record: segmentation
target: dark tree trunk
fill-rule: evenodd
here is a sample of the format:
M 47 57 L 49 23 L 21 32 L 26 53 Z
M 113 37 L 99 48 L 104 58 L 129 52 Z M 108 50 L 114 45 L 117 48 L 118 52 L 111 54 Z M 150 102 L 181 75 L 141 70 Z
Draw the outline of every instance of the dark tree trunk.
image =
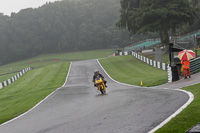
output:
M 176 37 L 176 24 L 172 24 L 172 36 L 175 37 Z
M 172 42 L 175 44 L 177 44 L 177 37 L 176 28 L 176 24 L 172 24 L 172 28 L 171 26 L 172 32 Z
M 169 51 L 169 37 L 168 30 L 165 26 L 163 29 L 163 33 L 164 37 L 162 38 L 164 38 L 163 43 L 165 47 L 165 53 L 168 53 Z
M 163 32 L 161 28 L 159 30 L 159 34 L 161 42 L 161 45 L 164 46 L 163 43 L 164 38 L 163 37 Z

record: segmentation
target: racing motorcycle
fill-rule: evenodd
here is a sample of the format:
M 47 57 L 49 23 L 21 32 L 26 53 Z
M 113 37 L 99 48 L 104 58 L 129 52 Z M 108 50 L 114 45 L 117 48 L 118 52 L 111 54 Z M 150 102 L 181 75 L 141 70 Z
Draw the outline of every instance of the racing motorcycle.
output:
M 101 77 L 97 77 L 95 80 L 95 85 L 102 94 L 105 94 L 106 92 L 105 86 L 104 82 Z

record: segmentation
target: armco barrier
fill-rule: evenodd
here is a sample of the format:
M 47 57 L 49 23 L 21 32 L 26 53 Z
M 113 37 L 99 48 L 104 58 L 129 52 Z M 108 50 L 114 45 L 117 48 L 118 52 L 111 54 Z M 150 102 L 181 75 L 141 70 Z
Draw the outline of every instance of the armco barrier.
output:
M 124 55 L 132 55 L 136 58 L 150 65 L 159 69 L 161 69 L 167 71 L 168 71 L 168 82 L 172 82 L 172 81 L 171 66 L 170 68 L 169 64 L 163 63 L 156 61 L 153 60 L 140 55 L 135 52 L 129 52 L 125 51 L 127 52 L 120 52 L 119 56 L 120 54 L 121 56 Z
M 197 58 L 196 58 L 192 60 L 191 61 L 190 66 L 190 70 L 191 74 L 193 74 L 199 71 L 200 71 L 200 57 L 199 57 Z
M 12 83 L 14 82 L 27 72 L 31 70 L 33 68 L 29 67 L 27 68 L 26 68 L 21 71 L 16 75 L 9 79 L 1 83 L 0 84 L 0 89 L 1 89 L 6 86 L 7 86 Z

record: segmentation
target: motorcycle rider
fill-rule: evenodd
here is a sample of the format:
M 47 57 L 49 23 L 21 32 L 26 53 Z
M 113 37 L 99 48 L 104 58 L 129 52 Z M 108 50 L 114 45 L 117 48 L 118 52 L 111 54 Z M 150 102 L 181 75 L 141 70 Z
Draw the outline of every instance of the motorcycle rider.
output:
M 106 87 L 107 87 L 106 83 L 107 83 L 106 79 L 105 81 L 103 75 L 99 73 L 99 71 L 97 69 L 94 71 L 93 82 L 95 82 L 95 80 L 97 77 L 101 77 L 104 82 L 105 86 Z M 95 84 L 94 85 L 95 87 Z

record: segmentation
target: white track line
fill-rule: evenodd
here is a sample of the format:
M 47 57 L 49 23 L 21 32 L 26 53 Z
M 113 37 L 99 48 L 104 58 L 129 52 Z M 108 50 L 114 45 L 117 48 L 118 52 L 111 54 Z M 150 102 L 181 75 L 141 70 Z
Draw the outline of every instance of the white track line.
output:
M 173 118 L 177 115 L 191 103 L 194 99 L 194 95 L 190 92 L 184 90 L 178 89 L 174 89 L 178 91 L 184 92 L 189 95 L 189 98 L 187 102 L 180 108 L 174 113 L 170 116 L 157 126 L 155 128 L 148 132 L 149 133 L 153 133 L 157 130 L 163 126 L 167 123 Z
M 70 64 L 67 76 L 65 82 L 62 87 L 57 88 L 57 89 L 50 94 L 37 104 L 32 108 L 26 112 L 8 121 L 0 125 L 0 127 L 9 123 L 25 115 L 30 112 L 42 103 L 46 100 L 52 95 L 56 92 L 63 87 L 64 87 L 67 82 L 71 68 L 71 64 L 73 63 L 70 63 Z
M 153 133 L 157 130 L 163 126 L 167 123 L 173 118 L 177 115 L 191 103 L 194 99 L 194 95 L 190 92 L 184 90 L 178 89 L 174 89 L 176 91 L 180 91 L 186 93 L 189 97 L 188 101 L 174 113 L 170 116 L 157 126 L 147 133 Z M 154 87 L 142 87 L 134 85 L 133 85 L 122 83 L 111 78 L 104 68 L 103 68 L 98 59 L 97 60 L 97 61 L 100 66 L 110 79 L 117 83 L 128 86 L 130 86 L 144 88 L 151 88 L 151 89 Z M 165 89 L 171 90 L 173 89 L 164 88 Z

